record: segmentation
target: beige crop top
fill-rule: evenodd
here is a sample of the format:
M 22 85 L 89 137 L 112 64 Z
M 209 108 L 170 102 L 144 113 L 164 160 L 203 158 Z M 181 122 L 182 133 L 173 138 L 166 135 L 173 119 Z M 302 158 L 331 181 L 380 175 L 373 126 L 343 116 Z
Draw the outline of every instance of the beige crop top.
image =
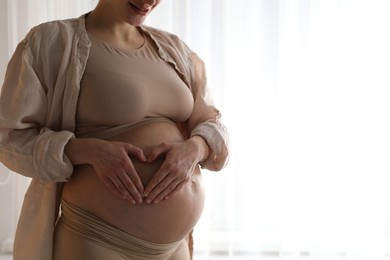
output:
M 81 83 L 81 89 L 77 108 L 76 121 L 76 137 L 94 137 L 107 139 L 145 122 L 156 120 L 171 120 L 175 122 L 185 121 L 192 113 L 194 102 L 192 94 L 188 87 L 181 79 L 171 65 L 162 60 L 158 55 L 152 42 L 146 35 L 144 44 L 137 50 L 125 50 L 113 47 L 93 35 L 88 34 L 92 44 L 90 54 Z

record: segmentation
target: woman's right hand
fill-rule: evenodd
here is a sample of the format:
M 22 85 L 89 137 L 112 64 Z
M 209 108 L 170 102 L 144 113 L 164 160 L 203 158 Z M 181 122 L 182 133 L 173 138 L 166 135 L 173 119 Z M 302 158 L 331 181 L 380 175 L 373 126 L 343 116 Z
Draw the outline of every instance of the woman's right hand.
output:
M 88 164 L 92 166 L 98 176 L 108 189 L 123 199 L 128 200 L 131 204 L 142 203 L 142 196 L 144 188 L 131 160 L 130 156 L 134 157 L 143 162 L 147 161 L 142 149 L 131 144 L 113 141 L 108 141 L 92 138 L 79 139 L 75 138 L 70 141 L 65 148 L 65 152 L 74 165 L 83 164 Z

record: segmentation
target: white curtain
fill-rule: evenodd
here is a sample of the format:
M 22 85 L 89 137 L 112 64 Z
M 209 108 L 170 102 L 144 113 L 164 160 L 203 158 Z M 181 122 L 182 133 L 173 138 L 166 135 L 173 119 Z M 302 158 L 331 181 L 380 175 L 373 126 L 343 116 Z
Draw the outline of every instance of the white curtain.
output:
M 230 165 L 220 173 L 206 172 L 207 186 L 207 206 L 195 234 L 197 259 L 363 259 L 367 260 L 390 259 L 390 192 L 387 188 L 390 178 L 390 0 L 195 0 L 164 0 L 161 7 L 149 19 L 150 24 L 179 34 L 206 61 L 210 86 L 230 131 L 232 146 Z
M 205 171 L 207 198 L 204 213 L 195 230 L 195 260 L 304 259 L 339 260 L 390 260 L 390 192 L 388 188 L 390 165 L 390 0 L 165 0 L 147 20 L 147 24 L 170 31 L 178 35 L 206 61 L 209 83 L 216 103 L 224 115 L 224 122 L 229 128 L 232 146 L 231 159 L 227 168 L 218 173 Z M 45 20 L 79 15 L 96 2 L 86 0 L 8 1 L 9 8 L 18 4 L 17 8 L 8 12 L 9 50 L 13 49 L 15 44 L 30 26 Z

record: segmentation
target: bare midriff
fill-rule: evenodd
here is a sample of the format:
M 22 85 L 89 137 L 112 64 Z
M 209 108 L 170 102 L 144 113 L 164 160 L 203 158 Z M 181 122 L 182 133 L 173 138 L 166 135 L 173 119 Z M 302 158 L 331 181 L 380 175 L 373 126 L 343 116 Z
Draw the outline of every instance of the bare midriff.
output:
M 92 167 L 88 165 L 76 166 L 71 178 L 64 186 L 62 195 L 65 200 L 90 212 L 113 226 L 134 236 L 154 243 L 168 243 L 178 241 L 185 237 L 193 228 L 197 222 L 203 209 L 204 201 L 204 191 L 199 167 L 196 167 L 191 179 L 176 196 L 155 204 L 142 203 L 133 205 L 109 191 L 94 171 Z M 181 142 L 184 138 L 174 123 L 162 122 L 150 123 L 138 126 L 109 140 L 127 142 L 143 149 L 147 157 L 151 148 L 164 142 Z M 144 186 L 144 188 L 162 164 L 164 158 L 159 158 L 150 163 L 143 163 L 131 157 L 136 170 Z

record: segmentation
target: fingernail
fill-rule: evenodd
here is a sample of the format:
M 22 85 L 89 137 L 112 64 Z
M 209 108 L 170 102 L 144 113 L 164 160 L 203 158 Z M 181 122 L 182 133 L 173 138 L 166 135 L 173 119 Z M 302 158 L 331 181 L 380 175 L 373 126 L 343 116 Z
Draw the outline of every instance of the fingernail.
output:
M 152 203 L 151 202 L 151 199 L 147 199 L 146 202 L 148 204 Z

